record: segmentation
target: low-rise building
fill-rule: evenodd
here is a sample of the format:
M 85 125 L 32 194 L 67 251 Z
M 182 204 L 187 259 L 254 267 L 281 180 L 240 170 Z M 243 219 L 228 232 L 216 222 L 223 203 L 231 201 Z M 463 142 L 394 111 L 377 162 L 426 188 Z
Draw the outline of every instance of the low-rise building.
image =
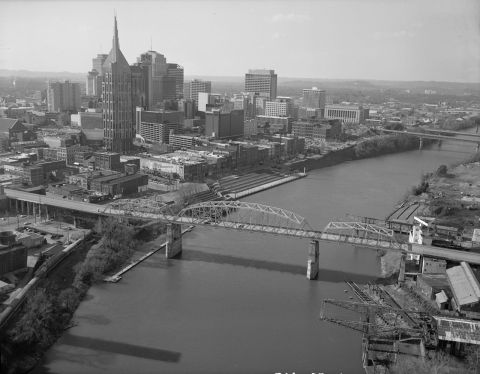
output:
M 120 159 L 120 154 L 112 152 L 94 152 L 93 155 L 95 159 L 95 167 L 98 169 L 118 171 L 122 170 Z
M 329 140 L 338 138 L 342 133 L 342 124 L 340 120 L 336 119 L 331 120 L 307 120 L 295 121 L 292 126 L 292 131 L 294 135 L 307 138 Z
M 364 109 L 362 106 L 346 105 L 335 105 L 331 104 L 325 106 L 325 112 L 324 117 L 328 119 L 339 119 L 346 123 L 356 124 L 365 122 L 363 121 L 368 118 L 368 109 Z

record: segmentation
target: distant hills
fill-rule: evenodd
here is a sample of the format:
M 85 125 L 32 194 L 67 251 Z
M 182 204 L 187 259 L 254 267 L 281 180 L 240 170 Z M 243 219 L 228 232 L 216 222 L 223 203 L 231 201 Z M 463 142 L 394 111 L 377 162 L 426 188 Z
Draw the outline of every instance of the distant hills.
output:
M 25 70 L 16 70 L 0 69 L 0 77 L 13 77 L 34 78 L 43 79 L 41 78 L 50 79 L 57 79 L 75 81 L 85 81 L 87 73 L 58 72 L 40 72 Z
M 314 78 L 305 78 L 283 77 L 279 76 L 278 81 L 279 86 L 288 86 L 295 89 L 308 88 L 314 86 L 323 89 L 383 90 L 393 89 L 402 90 L 410 90 L 418 92 L 428 89 L 446 92 L 466 93 L 465 92 L 480 94 L 480 83 L 445 82 L 431 81 L 395 81 L 360 79 L 336 79 Z M 17 77 L 37 79 L 52 79 L 67 80 L 84 83 L 88 72 L 83 73 L 65 72 L 43 72 L 24 70 L 16 70 L 0 69 L 0 77 Z M 220 76 L 198 75 L 187 75 L 184 80 L 199 79 L 211 80 L 223 89 L 225 85 L 240 90 L 244 80 L 244 76 Z

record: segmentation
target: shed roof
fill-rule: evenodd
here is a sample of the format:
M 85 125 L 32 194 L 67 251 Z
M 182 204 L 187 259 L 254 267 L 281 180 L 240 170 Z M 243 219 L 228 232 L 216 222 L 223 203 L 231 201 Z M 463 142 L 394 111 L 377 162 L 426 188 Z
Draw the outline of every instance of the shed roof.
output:
M 468 263 L 462 262 L 460 266 L 456 266 L 446 270 L 449 283 L 454 295 L 455 300 L 459 306 L 474 304 L 480 301 L 480 285 L 477 279 Z

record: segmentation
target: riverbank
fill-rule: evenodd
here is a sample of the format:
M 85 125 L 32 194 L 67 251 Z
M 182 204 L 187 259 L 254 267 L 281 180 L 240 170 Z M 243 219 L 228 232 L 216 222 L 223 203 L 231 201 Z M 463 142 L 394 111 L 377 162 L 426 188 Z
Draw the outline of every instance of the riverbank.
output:
M 131 257 L 138 242 L 135 235 L 142 231 L 144 239 L 157 234 L 158 227 L 143 226 L 138 228 L 134 228 L 111 219 L 108 219 L 97 225 L 96 230 L 103 235 L 100 241 L 93 245 L 80 251 L 74 251 L 78 255 L 68 257 L 58 266 L 34 284 L 29 296 L 15 320 L 12 320 L 6 328 L 1 340 L 3 372 L 10 374 L 23 373 L 32 370 L 50 347 L 64 332 L 75 324 L 72 320 L 73 315 L 90 288 L 94 284 L 101 281 L 105 275 L 112 273 L 125 264 Z M 145 230 L 153 231 L 147 234 Z
M 478 243 L 473 243 L 474 231 L 478 226 L 478 217 L 480 209 L 480 152 L 462 161 L 451 165 L 440 165 L 436 170 L 423 175 L 418 185 L 412 186 L 397 208 L 386 217 L 391 217 L 396 215 L 413 224 L 413 215 L 429 220 L 434 226 L 442 226 L 456 232 L 455 238 L 445 238 L 438 234 L 434 236 L 445 245 L 456 246 L 460 249 L 477 250 Z M 383 277 L 389 277 L 398 272 L 401 254 L 390 252 L 381 256 L 381 268 Z M 432 239 L 424 238 L 427 242 Z
M 358 160 L 375 157 L 383 155 L 409 151 L 419 148 L 419 138 L 401 134 L 403 135 L 390 135 L 378 136 L 358 141 L 356 144 L 348 145 L 337 150 L 334 150 L 322 155 L 309 156 L 303 159 L 290 161 L 284 165 L 292 170 L 313 170 L 336 165 L 345 162 Z M 423 143 L 427 146 L 434 143 L 432 141 Z

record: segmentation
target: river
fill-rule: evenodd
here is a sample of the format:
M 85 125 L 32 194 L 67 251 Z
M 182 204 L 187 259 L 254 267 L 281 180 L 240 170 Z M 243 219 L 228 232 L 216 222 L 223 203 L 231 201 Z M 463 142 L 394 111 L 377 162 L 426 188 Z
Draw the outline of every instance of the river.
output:
M 76 326 L 68 330 L 47 353 L 35 373 L 248 373 L 361 373 L 361 335 L 354 331 L 318 320 L 321 302 L 325 298 L 349 299 L 343 281 L 349 279 L 363 283 L 380 275 L 380 262 L 374 250 L 320 242 L 320 272 L 318 281 L 307 281 L 306 274 L 308 241 L 265 235 L 198 227 L 184 237 L 182 259 L 167 260 L 156 254 L 130 272 L 118 284 L 101 284 L 91 288 L 75 314 Z M 308 177 L 253 195 L 246 199 L 288 209 L 305 217 L 313 227 L 322 228 L 330 221 L 344 218 L 348 214 L 384 218 L 412 185 L 417 184 L 422 173 L 432 171 L 442 164 L 448 164 L 467 158 L 474 150 L 474 146 L 444 141 L 443 146 L 350 162 L 310 172 Z M 358 320 L 358 316 L 342 311 L 337 317 Z

